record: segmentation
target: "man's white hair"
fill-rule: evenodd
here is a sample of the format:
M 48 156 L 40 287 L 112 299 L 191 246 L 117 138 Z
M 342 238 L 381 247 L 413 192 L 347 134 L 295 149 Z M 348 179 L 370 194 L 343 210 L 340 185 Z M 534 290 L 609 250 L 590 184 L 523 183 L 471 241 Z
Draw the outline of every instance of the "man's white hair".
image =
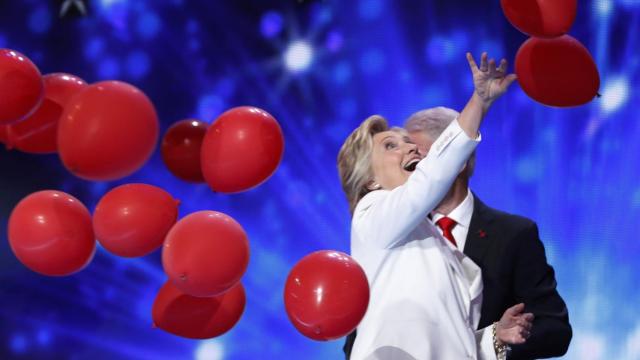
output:
M 439 137 L 450 124 L 454 120 L 460 116 L 460 113 L 452 109 L 440 106 L 419 111 L 410 116 L 405 123 L 405 129 L 409 132 L 423 132 L 433 143 Z M 475 167 L 476 155 L 474 150 L 467 163 L 468 171 L 468 177 L 472 177 Z

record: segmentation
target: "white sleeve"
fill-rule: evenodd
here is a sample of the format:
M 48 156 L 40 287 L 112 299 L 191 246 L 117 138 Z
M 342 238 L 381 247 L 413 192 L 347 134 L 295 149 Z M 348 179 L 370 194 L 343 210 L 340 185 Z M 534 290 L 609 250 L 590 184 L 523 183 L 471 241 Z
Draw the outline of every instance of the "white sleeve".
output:
M 434 143 L 426 157 L 419 162 L 415 170 L 409 177 L 406 183 L 390 191 L 386 190 L 378 190 L 370 192 L 358 203 L 354 212 L 352 227 L 359 233 L 365 241 L 379 248 L 390 248 L 396 245 L 410 233 L 437 205 L 444 197 L 465 163 L 480 141 L 480 136 L 476 139 L 470 139 L 462 129 L 456 118 L 445 130 Z
M 476 342 L 477 346 L 478 360 L 498 360 L 495 351 L 493 344 L 493 334 L 491 329 L 492 325 L 475 331 Z

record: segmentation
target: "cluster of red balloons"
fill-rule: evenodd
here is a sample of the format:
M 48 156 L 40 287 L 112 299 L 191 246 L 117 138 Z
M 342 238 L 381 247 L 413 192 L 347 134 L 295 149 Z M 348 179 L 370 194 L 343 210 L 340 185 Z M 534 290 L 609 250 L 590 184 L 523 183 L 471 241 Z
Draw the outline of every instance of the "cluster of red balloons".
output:
M 152 310 L 154 326 L 179 336 L 196 339 L 212 338 L 227 332 L 240 320 L 246 304 L 245 291 L 240 281 L 247 268 L 249 259 L 249 242 L 242 226 L 228 215 L 213 211 L 201 211 L 189 214 L 177 222 L 179 202 L 161 188 L 146 184 L 125 184 L 109 191 L 99 201 L 92 216 L 79 200 L 64 192 L 49 190 L 32 193 L 17 204 L 9 218 L 9 240 L 12 251 L 25 266 L 38 273 L 51 276 L 70 275 L 83 269 L 93 258 L 97 241 L 107 251 L 121 257 L 142 257 L 162 247 L 162 264 L 168 279 L 156 295 Z M 114 180 L 130 175 L 145 163 L 155 148 L 159 125 L 154 106 L 138 88 L 120 81 L 104 81 L 89 85 L 74 75 L 57 73 L 41 76 L 36 66 L 25 56 L 13 50 L 0 49 L 0 140 L 8 147 L 31 153 L 58 153 L 65 167 L 78 177 L 89 180 Z M 273 116 L 260 108 L 244 106 L 230 109 L 218 117 L 211 126 L 199 120 L 183 120 L 171 126 L 163 137 L 161 153 L 167 168 L 176 176 L 189 182 L 205 182 L 217 193 L 238 193 L 259 186 L 273 174 L 282 160 L 284 145 L 282 130 Z M 345 336 L 357 326 L 367 309 L 369 294 L 368 282 L 362 268 L 348 255 L 334 251 L 321 251 L 306 256 L 291 270 L 284 293 L 287 315 L 299 331 L 312 339 L 329 340 Z
M 247 236 L 240 224 L 228 215 L 213 211 L 199 211 L 186 216 L 175 224 L 168 233 L 164 242 L 162 253 L 163 268 L 169 279 L 160 290 L 154 302 L 152 314 L 154 325 L 170 333 L 187 338 L 202 339 L 218 336 L 228 331 L 238 322 L 244 310 L 246 301 L 245 292 L 240 280 L 247 268 L 249 259 L 249 246 Z
M 519 82 L 525 93 L 535 100 L 546 105 L 562 107 L 577 106 L 587 103 L 597 96 L 600 83 L 598 70 L 589 52 L 579 41 L 567 34 L 576 17 L 577 0 L 500 0 L 503 12 L 512 25 L 531 37 L 521 45 L 516 56 L 515 67 Z
M 248 266 L 249 248 L 247 237 L 241 225 L 228 215 L 213 211 L 201 211 L 189 215 L 177 222 L 168 233 L 164 242 L 162 256 L 163 267 L 169 278 L 156 297 L 152 312 L 154 325 L 172 334 L 195 339 L 209 338 L 223 334 L 235 325 L 243 313 L 246 301 L 244 289 L 240 281 Z M 283 134 L 275 118 L 265 111 L 255 107 L 244 106 L 230 109 L 224 113 L 209 127 L 207 123 L 193 119 L 186 119 L 173 124 L 164 135 L 161 147 L 162 158 L 169 171 L 177 177 L 188 182 L 206 182 L 213 191 L 224 193 L 236 193 L 251 189 L 263 183 L 274 173 L 282 159 L 284 147 Z
M 176 221 L 179 202 L 161 188 L 145 184 L 127 184 L 112 189 L 101 198 L 92 217 L 87 209 L 78 199 L 64 192 L 52 190 L 39 191 L 29 195 L 19 202 L 10 214 L 8 237 L 11 249 L 19 260 L 28 268 L 43 275 L 56 276 L 70 275 L 83 269 L 91 260 L 95 252 L 96 240 L 109 252 L 122 257 L 137 257 L 147 255 L 161 246 L 167 233 Z
M 176 222 L 179 202 L 161 188 L 145 184 L 126 184 L 111 190 L 100 200 L 94 212 L 93 223 L 96 236 L 101 245 L 109 252 L 125 257 L 143 256 L 162 246 L 162 260 L 164 269 L 169 278 L 157 294 L 152 309 L 152 315 L 155 326 L 170 333 L 187 338 L 202 339 L 218 336 L 231 329 L 240 319 L 246 303 L 244 290 L 240 280 L 247 268 L 249 257 L 248 239 L 242 227 L 232 218 L 222 213 L 211 211 L 202 211 L 191 214 Z
M 9 221 L 9 243 L 17 258 L 31 270 L 48 276 L 65 276 L 81 271 L 92 260 L 98 241 L 106 251 L 122 257 L 137 257 L 147 255 L 163 245 L 163 266 L 169 278 L 157 294 L 152 311 L 155 326 L 173 334 L 189 338 L 208 338 L 220 335 L 233 327 L 241 317 L 246 302 L 244 289 L 240 281 L 248 266 L 249 248 L 247 237 L 240 224 L 227 215 L 212 211 L 203 211 L 191 214 L 177 222 L 179 202 L 163 189 L 145 184 L 127 184 L 112 189 L 99 200 L 92 218 L 86 207 L 76 198 L 63 192 L 50 190 L 30 194 L 14 208 Z M 78 77 L 63 72 L 41 76 L 36 66 L 25 56 L 15 51 L 1 49 L 0 54 L 0 140 L 8 147 L 31 153 L 58 153 L 65 167 L 77 176 L 89 180 L 113 181 L 133 173 L 147 161 L 155 147 L 159 126 L 154 106 L 142 92 L 133 86 L 119 81 L 104 81 L 89 85 Z M 208 183 L 213 190 L 225 193 L 245 191 L 261 184 L 273 174 L 282 159 L 284 143 L 282 132 L 276 120 L 264 110 L 252 107 L 238 107 L 225 112 L 210 126 L 198 120 L 183 120 L 170 128 L 162 141 L 162 157 L 172 173 L 187 181 Z
M 202 211 L 191 214 L 176 222 L 179 202 L 161 188 L 146 184 L 133 183 L 119 186 L 109 191 L 99 200 L 92 217 L 86 207 L 75 197 L 60 191 L 49 190 L 33 193 L 19 202 L 12 212 L 9 221 L 9 242 L 12 250 L 21 263 L 33 271 L 50 276 L 65 276 L 78 272 L 88 265 L 94 256 L 97 240 L 107 252 L 124 257 L 139 257 L 149 254 L 162 246 L 163 267 L 169 279 L 159 291 L 154 302 L 152 313 L 155 326 L 173 334 L 189 338 L 209 338 L 220 335 L 232 328 L 239 321 L 245 306 L 245 292 L 240 280 L 248 265 L 249 249 L 247 236 L 241 226 L 232 218 L 222 213 L 211 211 Z
M 64 73 L 54 73 L 42 76 L 36 66 L 24 55 L 14 50 L 0 48 L 0 140 L 10 149 L 14 148 L 29 153 L 58 153 L 65 167 L 76 176 L 89 180 L 107 181 L 123 178 L 138 170 L 148 159 L 154 150 L 157 141 L 159 125 L 154 106 L 144 93 L 132 85 L 117 81 L 104 81 L 89 85 L 83 80 L 73 75 Z
M 328 250 L 314 252 L 306 256 L 297 263 L 288 275 L 284 292 L 284 299 L 286 311 L 290 320 L 298 331 L 311 339 L 324 341 L 329 340 L 334 340 L 347 335 L 355 329 L 365 315 L 368 306 L 370 293 L 367 278 L 362 268 L 353 258 L 341 252 Z
M 152 314 L 154 325 L 170 333 L 187 338 L 200 339 L 215 337 L 225 333 L 237 323 L 242 315 L 246 302 L 245 291 L 240 281 L 248 266 L 249 254 L 248 239 L 241 225 L 228 215 L 213 211 L 200 211 L 184 217 L 171 228 L 164 241 L 162 256 L 163 267 L 169 279 L 160 290 L 154 302 Z M 260 185 L 274 173 L 282 159 L 284 147 L 283 133 L 275 118 L 265 111 L 255 107 L 244 106 L 230 109 L 217 118 L 211 126 L 202 121 L 191 119 L 182 120 L 172 125 L 164 135 L 161 147 L 162 158 L 169 171 L 177 177 L 188 182 L 206 182 L 213 191 L 224 193 L 235 193 L 245 191 Z
M 201 121 L 191 119 L 179 121 L 169 128 L 162 141 L 162 157 L 168 169 L 178 178 L 192 182 L 206 182 L 212 190 L 222 193 L 237 193 L 251 189 L 263 183 L 274 173 L 282 159 L 284 148 L 284 141 L 282 131 L 275 118 L 264 110 L 255 107 L 243 106 L 230 109 L 218 117 L 211 126 Z

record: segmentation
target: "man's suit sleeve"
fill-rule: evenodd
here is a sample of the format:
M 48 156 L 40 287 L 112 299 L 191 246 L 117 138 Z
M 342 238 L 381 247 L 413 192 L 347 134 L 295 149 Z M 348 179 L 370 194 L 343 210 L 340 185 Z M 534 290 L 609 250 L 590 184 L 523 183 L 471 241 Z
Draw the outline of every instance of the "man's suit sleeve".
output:
M 345 359 L 348 360 L 350 359 L 351 353 L 356 336 L 357 333 L 355 329 L 353 332 L 352 332 L 346 337 L 344 347 L 343 345 L 343 350 L 345 354 Z
M 556 290 L 556 282 L 553 268 L 547 262 L 544 247 L 539 237 L 538 229 L 535 223 L 531 223 L 528 227 L 521 231 L 516 241 L 511 244 L 515 247 L 515 252 L 510 252 L 515 262 L 513 278 L 513 290 L 516 301 L 525 303 L 525 312 L 532 312 L 535 317 L 530 337 L 525 344 L 512 346 L 512 351 L 508 359 L 532 359 L 562 356 L 566 353 L 572 336 L 572 330 L 569 323 L 567 306 Z

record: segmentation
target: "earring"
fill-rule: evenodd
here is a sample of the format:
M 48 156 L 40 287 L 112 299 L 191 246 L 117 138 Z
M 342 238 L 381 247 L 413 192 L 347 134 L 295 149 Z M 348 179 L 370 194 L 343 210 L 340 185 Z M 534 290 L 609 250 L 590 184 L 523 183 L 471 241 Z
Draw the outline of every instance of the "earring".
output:
M 369 185 L 367 186 L 371 191 L 381 189 L 381 185 L 372 181 L 371 181 Z

